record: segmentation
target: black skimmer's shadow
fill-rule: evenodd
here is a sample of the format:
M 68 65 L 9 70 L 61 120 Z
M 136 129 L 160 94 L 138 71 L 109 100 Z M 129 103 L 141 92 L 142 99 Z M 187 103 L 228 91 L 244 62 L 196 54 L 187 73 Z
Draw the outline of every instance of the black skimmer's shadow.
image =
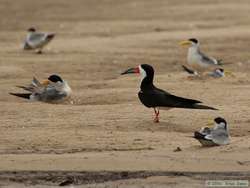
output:
M 181 125 L 177 124 L 167 121 L 160 121 L 160 122 L 156 124 L 153 122 L 149 120 L 142 120 L 144 121 L 139 120 L 135 122 L 134 127 L 137 129 L 153 131 L 171 132 L 183 132 L 182 129 L 183 127 Z

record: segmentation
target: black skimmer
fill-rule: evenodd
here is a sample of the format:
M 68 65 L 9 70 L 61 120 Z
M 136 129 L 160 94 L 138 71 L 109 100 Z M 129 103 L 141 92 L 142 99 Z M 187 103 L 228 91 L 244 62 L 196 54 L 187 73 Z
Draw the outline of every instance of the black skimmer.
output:
M 194 134 L 194 138 L 198 140 L 202 145 L 203 146 L 213 146 L 224 145 L 229 144 L 229 135 L 228 126 L 226 120 L 220 117 L 214 118 L 215 126 L 214 128 L 204 127 L 199 131 L 195 131 Z
M 142 79 L 138 96 L 140 100 L 146 107 L 155 109 L 154 110 L 155 116 L 154 122 L 159 122 L 159 109 L 162 108 L 168 109 L 171 108 L 182 108 L 195 109 L 199 109 L 218 110 L 215 108 L 199 104 L 203 102 L 197 100 L 189 99 L 176 96 L 169 93 L 154 86 L 153 82 L 154 76 L 154 71 L 153 67 L 147 64 L 142 64 L 135 68 L 131 68 L 120 74 L 123 74 L 121 75 L 128 74 L 137 73 L 141 75 Z
M 50 75 L 47 80 L 43 81 L 42 83 L 40 82 L 34 77 L 32 82 L 30 85 L 26 86 L 16 86 L 29 92 L 27 93 L 9 93 L 12 95 L 23 98 L 28 99 L 31 101 L 35 101 L 52 102 L 59 102 L 63 100 L 68 98 L 71 95 L 72 91 L 67 82 L 63 80 L 60 76 L 56 75 Z
M 42 50 L 44 46 L 45 46 L 54 38 L 55 34 L 53 33 L 46 33 L 36 32 L 36 29 L 32 27 L 28 29 L 28 33 L 26 38 L 24 42 L 23 49 L 26 50 L 37 50 L 37 53 L 40 54 L 42 53 Z

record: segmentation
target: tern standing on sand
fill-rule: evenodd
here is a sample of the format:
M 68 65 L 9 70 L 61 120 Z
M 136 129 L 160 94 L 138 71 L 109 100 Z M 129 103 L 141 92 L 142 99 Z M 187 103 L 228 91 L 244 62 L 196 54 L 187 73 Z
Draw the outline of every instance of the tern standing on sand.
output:
M 55 34 L 53 33 L 46 33 L 36 32 L 36 29 L 34 28 L 30 28 L 29 27 L 27 36 L 24 42 L 23 49 L 26 50 L 36 50 L 37 53 L 40 54 L 42 53 L 42 49 L 54 38 Z
M 187 63 L 192 69 L 198 73 L 204 73 L 205 71 L 209 71 L 214 70 L 220 66 L 221 64 L 221 60 L 218 60 L 212 57 L 206 56 L 200 49 L 200 45 L 198 40 L 194 38 L 192 38 L 181 42 L 180 45 L 184 46 L 188 46 Z

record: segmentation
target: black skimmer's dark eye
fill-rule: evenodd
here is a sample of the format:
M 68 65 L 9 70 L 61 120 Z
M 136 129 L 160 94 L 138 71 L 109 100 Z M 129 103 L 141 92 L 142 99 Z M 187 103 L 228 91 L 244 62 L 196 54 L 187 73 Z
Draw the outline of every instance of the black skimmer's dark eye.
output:
M 28 29 L 28 32 L 35 32 L 37 30 L 33 27 L 32 27 Z
M 56 75 L 53 75 L 49 76 L 48 80 L 55 83 L 59 81 L 59 82 L 63 82 L 63 81 L 60 76 Z
M 137 68 L 130 68 L 125 71 L 121 73 L 121 75 L 128 74 L 140 73 L 139 67 L 135 67 Z

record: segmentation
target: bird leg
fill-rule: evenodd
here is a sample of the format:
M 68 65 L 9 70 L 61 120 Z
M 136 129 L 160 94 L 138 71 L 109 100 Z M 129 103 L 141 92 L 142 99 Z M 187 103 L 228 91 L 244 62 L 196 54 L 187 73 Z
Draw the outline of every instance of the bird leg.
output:
M 35 53 L 39 54 L 42 54 L 42 49 L 40 49 Z
M 159 123 L 159 110 L 156 108 L 154 108 L 155 117 L 154 120 L 155 123 Z

